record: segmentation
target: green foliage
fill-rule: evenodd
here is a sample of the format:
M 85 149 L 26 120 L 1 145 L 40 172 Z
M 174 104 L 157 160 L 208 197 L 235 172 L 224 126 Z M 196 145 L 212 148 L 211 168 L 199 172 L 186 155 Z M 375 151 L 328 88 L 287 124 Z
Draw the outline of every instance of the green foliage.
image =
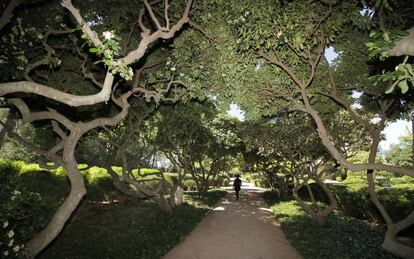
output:
M 43 228 L 67 195 L 69 191 L 69 184 L 63 169 L 57 169 L 52 172 L 41 170 L 37 164 L 26 164 L 22 162 L 16 162 L 0 160 L 0 232 L 1 237 L 0 245 L 1 253 L 8 251 L 9 256 L 18 256 L 22 249 L 21 245 L 27 241 Z M 126 232 L 120 231 L 117 240 L 131 237 L 124 233 L 133 233 L 138 235 L 140 251 L 136 252 L 137 246 L 130 247 L 126 254 L 139 254 L 147 257 L 153 255 L 156 250 L 160 253 L 164 253 L 181 239 L 185 234 L 190 232 L 195 225 L 216 202 L 224 195 L 224 191 L 212 191 L 205 197 L 196 196 L 194 193 L 187 197 L 189 204 L 182 205 L 174 211 L 174 224 L 171 226 L 171 215 L 162 214 L 153 203 L 132 206 L 132 208 L 120 206 L 107 214 L 99 215 L 97 219 L 87 218 L 81 223 L 75 221 L 72 225 L 81 228 L 74 231 L 82 237 L 88 238 L 90 228 L 97 227 L 99 233 L 93 236 L 101 240 L 102 236 L 109 237 L 113 236 L 108 234 L 115 230 L 108 228 L 102 228 L 102 223 L 106 226 L 115 226 L 114 221 L 123 222 L 121 228 L 130 229 L 131 225 L 137 227 Z M 91 204 L 121 200 L 125 197 L 114 189 L 111 178 L 103 168 L 92 167 L 82 172 L 84 176 L 87 190 L 85 204 Z M 187 189 L 195 190 L 195 182 L 189 178 L 187 182 L 189 187 L 191 181 L 192 187 Z M 144 169 L 143 171 L 146 175 L 159 171 L 152 169 Z M 103 249 L 101 253 L 115 253 L 114 250 Z M 146 235 L 140 236 L 136 233 L 153 233 L 153 236 Z M 119 249 L 128 242 L 119 241 Z M 78 245 L 82 245 L 82 242 L 74 241 Z M 98 249 L 91 249 L 99 254 Z M 80 164 L 80 169 L 86 166 Z M 83 224 L 91 226 L 85 228 Z M 106 240 L 110 243 L 114 240 Z M 83 210 L 77 212 L 82 214 Z M 168 246 L 163 247 L 167 242 Z M 9 242 L 13 242 L 10 247 Z
M 126 206 L 119 206 L 100 214 L 74 222 L 64 230 L 54 243 L 39 256 L 39 258 L 73 257 L 80 258 L 159 258 L 171 249 L 196 227 L 197 223 L 203 218 L 208 211 L 212 209 L 219 199 L 224 196 L 225 191 L 209 191 L 206 196 L 199 196 L 195 193 L 188 193 L 185 198 L 188 203 L 179 206 L 173 209 L 171 214 L 164 213 L 157 209 L 155 205 L 151 203 Z M 90 246 L 84 246 L 87 242 Z
M 192 179 L 187 179 L 182 182 L 182 188 L 186 191 L 195 191 L 197 190 L 197 186 L 195 181 Z
M 271 207 L 273 212 L 280 223 L 284 232 L 293 245 L 304 258 L 395 258 L 381 249 L 382 237 L 363 222 L 350 217 L 343 217 L 331 216 L 323 226 L 315 224 L 307 214 L 302 209 L 296 201 L 280 201 L 271 193 L 265 193 L 264 197 Z
M 383 69 L 382 74 L 370 77 L 370 79 L 374 81 L 374 86 L 380 81 L 387 82 L 391 81 L 392 83 L 385 92 L 388 94 L 394 91 L 395 87 L 398 86 L 403 94 L 407 93 L 410 85 L 414 87 L 414 73 L 412 65 L 413 64 L 407 63 L 408 57 L 407 55 L 402 63 L 397 65 L 394 71 L 389 71 L 385 72 Z
M 383 219 L 373 203 L 371 202 L 368 190 L 366 173 L 350 173 L 342 185 L 327 185 L 334 194 L 338 202 L 338 206 L 343 215 L 353 217 L 362 220 L 367 220 L 373 222 L 383 222 Z M 411 177 L 396 177 L 391 174 L 388 174 L 392 176 L 389 181 L 392 185 L 390 188 L 383 188 L 377 179 L 377 193 L 381 202 L 394 221 L 400 220 L 409 215 L 414 207 L 414 185 Z M 310 186 L 316 199 L 319 201 L 327 203 L 327 199 L 322 189 L 313 182 Z M 310 200 L 306 190 L 301 190 L 300 196 Z M 375 175 L 380 176 L 381 172 Z M 397 184 L 392 184 L 396 182 Z
M 120 54 L 119 52 L 121 49 L 119 42 L 121 39 L 119 36 L 115 35 L 113 31 L 106 31 L 102 33 L 103 39 L 100 41 L 103 43 L 96 47 L 92 47 L 93 45 L 87 34 L 84 33 L 81 37 L 86 41 L 90 47 L 88 52 L 95 53 L 102 58 L 102 61 L 95 62 L 95 64 L 102 62 L 107 66 L 109 71 L 114 74 L 120 73 L 118 74 L 127 81 L 132 80 L 133 76 L 132 68 L 128 67 L 125 63 L 119 62 L 115 60 Z
M 160 109 L 159 115 L 160 117 L 156 124 L 158 131 L 155 142 L 160 150 L 165 153 L 169 160 L 176 166 L 188 172 L 196 183 L 202 193 L 212 186 L 225 184 L 222 177 L 235 165 L 238 152 L 242 149 L 242 145 L 240 137 L 239 123 L 235 118 L 223 113 L 210 101 L 203 102 L 191 102 L 176 105 L 174 109 L 167 107 Z M 185 188 L 192 188 L 192 184 L 189 182 L 184 184 Z
M 396 145 L 391 146 L 391 149 L 385 154 L 385 158 L 386 162 L 395 165 L 403 167 L 411 167 L 413 166 L 412 155 L 412 134 L 408 134 L 400 138 L 400 142 Z
M 3 256 L 7 255 L 15 257 L 19 257 L 22 249 L 22 244 L 32 237 L 38 231 L 42 228 L 47 221 L 47 216 L 44 211 L 47 207 L 47 201 L 43 200 L 41 195 L 37 192 L 23 185 L 20 178 L 21 163 L 15 163 L 11 161 L 4 160 L 0 160 L 0 238 L 0 252 Z
M 414 184 L 414 178 L 409 176 L 403 176 L 401 177 L 394 177 L 390 179 L 390 183 L 394 185 L 400 184 L 401 185 L 408 184 L 406 185 L 410 184 Z
M 403 37 L 409 34 L 405 31 L 404 31 L 399 28 L 396 28 L 391 31 L 375 31 L 370 34 L 372 41 L 365 44 L 368 49 L 370 58 L 379 57 L 380 60 L 384 60 L 388 57 L 388 53 L 391 48 L 395 46 L 395 42 Z

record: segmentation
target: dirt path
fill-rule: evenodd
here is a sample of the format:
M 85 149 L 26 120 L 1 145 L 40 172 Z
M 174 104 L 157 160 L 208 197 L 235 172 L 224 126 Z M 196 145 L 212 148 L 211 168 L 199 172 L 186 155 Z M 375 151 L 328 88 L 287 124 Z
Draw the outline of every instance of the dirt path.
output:
M 259 189 L 252 187 L 246 189 L 246 184 L 244 184 L 241 195 L 240 200 L 236 201 L 234 197 L 234 192 L 230 191 L 222 200 L 210 215 L 203 219 L 197 228 L 187 237 L 167 254 L 163 259 L 224 259 L 228 258 L 235 259 L 260 259 L 281 258 L 285 259 L 294 258 L 301 258 L 298 252 L 294 249 L 286 238 L 279 225 L 261 197 Z

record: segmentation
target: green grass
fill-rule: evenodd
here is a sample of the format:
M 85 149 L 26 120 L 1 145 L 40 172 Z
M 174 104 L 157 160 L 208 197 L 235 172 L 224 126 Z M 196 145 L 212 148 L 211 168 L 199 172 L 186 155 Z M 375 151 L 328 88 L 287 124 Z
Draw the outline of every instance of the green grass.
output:
M 155 204 L 147 201 L 134 201 L 117 191 L 113 185 L 111 177 L 107 174 L 106 170 L 98 167 L 93 167 L 81 172 L 84 177 L 87 193 L 85 197 L 61 235 L 48 249 L 41 257 L 46 258 L 148 258 L 158 258 L 191 231 L 200 220 L 224 194 L 220 191 L 210 191 L 206 197 L 200 197 L 193 193 L 188 193 L 188 204 L 177 207 L 171 214 L 162 213 Z M 24 162 L 0 160 L 0 220 L 2 225 L 7 219 L 10 224 L 9 228 L 15 230 L 16 243 L 23 243 L 27 241 L 45 226 L 69 193 L 70 187 L 68 179 L 62 167 L 51 171 L 41 170 L 37 164 L 25 164 Z M 33 194 L 41 198 L 35 202 L 27 198 L 18 203 L 11 200 L 11 193 L 15 190 L 21 191 L 23 197 Z M 155 171 L 147 168 L 146 173 L 150 174 Z M 81 169 L 86 165 L 80 165 Z M 110 205 L 101 202 L 111 203 Z
M 304 258 L 395 258 L 381 248 L 382 238 L 378 233 L 371 229 L 368 225 L 361 221 L 351 217 L 345 217 L 331 216 L 327 221 L 325 225 L 319 225 L 313 222 L 310 217 L 305 213 L 297 202 L 292 200 L 286 200 L 282 201 L 277 199 L 274 193 L 270 192 L 265 192 L 264 197 L 269 204 L 278 221 L 279 221 L 284 232 L 293 245 Z
M 171 214 L 163 213 L 151 202 L 125 206 L 119 205 L 107 211 L 75 221 L 68 225 L 54 242 L 38 258 L 159 258 L 167 252 L 194 229 L 196 225 L 217 202 L 223 196 L 224 191 L 209 191 L 208 196 L 200 197 L 195 193 L 186 194 L 187 203 L 175 208 Z

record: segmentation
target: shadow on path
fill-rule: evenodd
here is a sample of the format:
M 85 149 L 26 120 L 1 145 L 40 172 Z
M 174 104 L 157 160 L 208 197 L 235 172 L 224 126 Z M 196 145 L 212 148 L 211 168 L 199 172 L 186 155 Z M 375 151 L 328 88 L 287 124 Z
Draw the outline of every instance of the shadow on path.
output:
M 298 252 L 294 249 L 286 238 L 281 229 L 279 224 L 275 221 L 274 216 L 261 197 L 261 189 L 247 184 L 243 183 L 241 195 L 239 201 L 235 200 L 235 194 L 230 187 L 226 187 L 228 194 L 224 197 L 211 214 L 204 218 L 197 228 L 179 244 L 166 255 L 163 259 L 204 259 L 241 258 L 245 259 L 296 258 L 301 258 Z

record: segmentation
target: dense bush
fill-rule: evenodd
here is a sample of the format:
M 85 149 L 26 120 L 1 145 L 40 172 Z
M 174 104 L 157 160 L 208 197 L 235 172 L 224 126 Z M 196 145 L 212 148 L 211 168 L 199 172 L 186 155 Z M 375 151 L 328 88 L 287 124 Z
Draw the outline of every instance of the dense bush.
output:
M 38 231 L 44 226 L 48 219 L 48 207 L 47 203 L 37 191 L 26 187 L 20 173 L 22 167 L 21 163 L 15 163 L 11 161 L 4 160 L 0 160 L 0 253 L 4 256 L 19 256 L 22 249 L 22 244 L 32 237 Z
M 182 182 L 182 187 L 184 190 L 185 191 L 196 191 L 197 189 L 196 183 L 194 180 L 190 179 L 187 179 Z
M 351 216 L 359 219 L 379 222 L 383 222 L 382 217 L 370 199 L 368 191 L 366 176 L 365 174 L 358 173 L 350 176 L 340 185 L 328 185 L 334 194 L 338 202 L 339 208 L 345 216 Z M 408 181 L 404 181 L 403 177 L 399 177 L 399 182 L 403 184 L 396 184 L 388 188 L 377 186 L 377 193 L 379 196 L 380 200 L 390 215 L 394 220 L 399 220 L 407 216 L 414 208 L 414 184 L 409 184 L 410 178 Z M 315 197 L 319 201 L 324 202 L 328 202 L 326 195 L 320 187 L 315 183 L 311 183 L 310 186 Z M 309 195 L 306 188 L 302 188 L 299 193 L 302 198 L 309 199 Z M 390 181 L 393 182 L 396 178 L 390 178 Z

